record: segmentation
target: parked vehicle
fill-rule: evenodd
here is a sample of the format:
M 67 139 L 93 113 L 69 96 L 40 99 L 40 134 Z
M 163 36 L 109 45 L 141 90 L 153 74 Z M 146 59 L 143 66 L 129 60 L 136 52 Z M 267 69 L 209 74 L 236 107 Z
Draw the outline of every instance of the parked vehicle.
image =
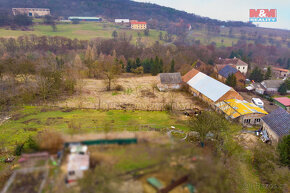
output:
M 264 105 L 263 101 L 259 98 L 252 98 L 251 102 L 255 104 L 257 106 L 263 109 L 264 109 Z

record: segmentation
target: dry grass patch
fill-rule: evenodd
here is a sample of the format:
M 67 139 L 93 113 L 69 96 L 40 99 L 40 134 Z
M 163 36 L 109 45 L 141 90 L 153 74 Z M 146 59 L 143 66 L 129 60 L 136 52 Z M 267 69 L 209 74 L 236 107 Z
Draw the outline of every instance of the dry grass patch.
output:
M 89 108 L 106 109 L 125 109 L 148 110 L 164 110 L 164 106 L 173 104 L 173 108 L 176 110 L 180 110 L 197 107 L 197 108 L 202 109 L 199 101 L 194 100 L 192 96 L 184 92 L 179 91 L 161 92 L 157 90 L 155 86 L 158 81 L 157 77 L 153 76 L 143 76 L 139 77 L 124 77 L 120 78 L 115 81 L 115 86 L 120 85 L 124 88 L 120 91 L 114 90 L 110 91 L 106 91 L 105 86 L 102 80 L 90 79 L 85 79 L 80 82 L 80 94 L 77 94 L 64 101 L 57 103 L 58 106 L 65 107 Z

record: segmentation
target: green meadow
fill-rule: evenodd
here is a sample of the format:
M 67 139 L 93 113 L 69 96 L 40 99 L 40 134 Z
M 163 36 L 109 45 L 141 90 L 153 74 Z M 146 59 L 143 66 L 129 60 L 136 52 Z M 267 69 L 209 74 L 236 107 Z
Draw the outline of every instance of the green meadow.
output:
M 16 111 L 10 120 L 0 126 L 0 140 L 2 143 L 11 147 L 18 143 L 22 143 L 27 140 L 29 136 L 36 136 L 38 132 L 45 130 L 54 130 L 59 131 L 65 134 L 77 134 L 95 132 L 100 132 L 105 130 L 114 131 L 121 131 L 125 130 L 134 131 L 141 129 L 140 125 L 147 125 L 152 128 L 168 128 L 173 125 L 177 128 L 187 130 L 186 124 L 185 122 L 181 122 L 173 118 L 168 112 L 154 111 L 153 112 L 147 111 L 121 111 L 117 110 L 105 111 L 101 111 L 90 109 L 65 109 L 45 107 L 26 106 L 20 110 Z
M 59 23 L 56 25 L 57 29 L 54 33 L 52 26 L 35 23 L 33 27 L 29 31 L 13 30 L 9 30 L 4 28 L 0 28 L 0 37 L 9 38 L 16 38 L 20 36 L 28 35 L 49 36 L 60 36 L 72 39 L 89 40 L 97 38 L 103 38 L 107 39 L 112 38 L 112 33 L 115 29 L 119 33 L 126 33 L 128 37 L 132 35 L 132 43 L 135 43 L 138 36 L 138 32 L 139 32 L 143 42 L 147 45 L 153 44 L 155 41 L 159 40 L 159 35 L 160 31 L 156 30 L 150 30 L 149 36 L 145 36 L 143 31 L 136 31 L 128 29 L 122 29 L 120 25 L 116 25 L 112 23 L 83 22 L 78 23 L 80 24 L 63 23 Z M 165 34 L 164 30 L 162 34 Z

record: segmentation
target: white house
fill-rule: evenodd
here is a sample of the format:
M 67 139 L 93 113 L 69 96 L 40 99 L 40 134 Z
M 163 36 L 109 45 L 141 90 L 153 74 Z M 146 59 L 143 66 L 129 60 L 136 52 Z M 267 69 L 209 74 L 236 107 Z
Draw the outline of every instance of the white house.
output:
M 245 75 L 247 73 L 248 69 L 248 64 L 241 60 L 237 58 L 231 58 L 233 59 L 228 58 L 224 59 L 220 58 L 216 61 L 215 62 L 216 66 L 218 70 L 218 71 L 223 68 L 227 65 L 233 66 L 234 67 L 238 70 Z

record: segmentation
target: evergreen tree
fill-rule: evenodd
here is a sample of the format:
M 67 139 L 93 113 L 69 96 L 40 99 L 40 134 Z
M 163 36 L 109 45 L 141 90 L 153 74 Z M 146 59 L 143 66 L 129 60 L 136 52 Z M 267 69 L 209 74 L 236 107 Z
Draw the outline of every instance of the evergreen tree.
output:
M 163 35 L 161 31 L 159 34 L 159 40 L 163 40 Z
M 152 58 L 152 61 L 153 62 L 152 65 L 153 65 L 151 69 L 151 73 L 153 76 L 157 75 L 160 71 L 160 61 L 158 57 L 159 56 L 156 56 L 154 62 Z
M 171 64 L 170 71 L 171 73 L 175 72 L 175 63 L 174 59 L 172 59 Z
M 131 72 L 132 64 L 131 60 L 129 59 L 128 59 L 126 68 L 126 72 Z
M 151 71 L 151 64 L 149 59 L 147 59 L 143 61 L 142 64 L 144 72 L 145 73 L 150 73 Z
M 272 71 L 270 66 L 269 68 L 268 66 L 267 71 L 265 75 L 265 79 L 268 80 L 272 77 Z
M 136 68 L 140 67 L 141 66 L 141 62 L 139 57 L 138 56 L 135 62 Z
M 118 34 L 116 30 L 115 29 L 112 33 L 112 36 L 115 40 L 118 36 Z
M 158 67 L 159 65 L 159 73 L 162 73 L 163 71 L 163 61 L 164 60 L 160 59 L 159 63 Z
M 237 81 L 236 83 L 236 78 L 234 74 L 230 74 L 227 79 L 226 82 L 227 85 L 232 87 L 235 88 Z
M 251 79 L 249 80 L 254 80 L 256 82 L 260 82 L 264 80 L 264 76 L 261 70 L 257 67 L 256 66 L 252 72 L 249 77 Z
M 285 79 L 285 82 L 281 84 L 279 88 L 278 87 L 278 92 L 282 95 L 283 95 L 287 94 L 287 90 L 290 90 L 290 81 L 289 77 L 286 81 Z

